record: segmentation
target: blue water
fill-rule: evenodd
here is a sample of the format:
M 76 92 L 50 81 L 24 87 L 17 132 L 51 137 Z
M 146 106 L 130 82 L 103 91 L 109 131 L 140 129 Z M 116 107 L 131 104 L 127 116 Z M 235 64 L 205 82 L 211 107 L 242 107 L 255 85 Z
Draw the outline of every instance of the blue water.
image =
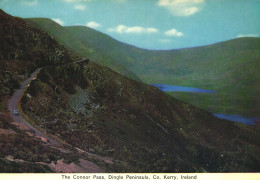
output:
M 216 113 L 212 115 L 214 115 L 214 116 L 219 118 L 228 120 L 236 122 L 238 122 L 249 125 L 255 125 L 256 121 L 260 121 L 260 118 L 254 118 L 244 117 L 237 115 L 230 114 L 232 115 L 218 114 Z
M 202 89 L 189 87 L 181 86 L 170 85 L 160 84 L 151 84 L 151 85 L 156 87 L 160 89 L 161 91 L 168 92 L 172 92 L 176 91 L 181 92 L 187 92 L 204 93 L 216 93 L 216 92 L 209 90 Z M 239 115 L 232 115 L 234 114 L 228 115 L 215 113 L 214 116 L 219 118 L 228 120 L 236 122 L 238 122 L 249 125 L 255 125 L 256 121 L 260 121 L 260 118 L 257 118 L 243 117 Z
M 209 90 L 202 89 L 189 87 L 181 86 L 170 85 L 162 84 L 151 84 L 151 85 L 156 87 L 160 89 L 161 91 L 168 92 L 178 91 L 183 92 L 189 92 L 204 93 L 216 93 L 216 92 Z

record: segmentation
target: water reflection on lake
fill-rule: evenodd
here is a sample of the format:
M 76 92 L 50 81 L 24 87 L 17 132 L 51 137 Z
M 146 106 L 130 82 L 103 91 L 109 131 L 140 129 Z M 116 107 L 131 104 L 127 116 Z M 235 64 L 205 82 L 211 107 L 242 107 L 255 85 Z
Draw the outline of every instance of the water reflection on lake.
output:
M 216 92 L 209 90 L 202 89 L 189 87 L 181 86 L 170 85 L 162 84 L 151 84 L 151 85 L 156 87 L 160 89 L 161 91 L 168 92 L 172 92 L 176 91 L 183 92 L 188 92 L 203 93 L 216 93 Z
M 219 118 L 228 120 L 238 122 L 245 124 L 251 125 L 255 125 L 256 121 L 260 121 L 260 118 L 253 118 L 247 117 L 243 117 L 239 115 L 235 115 L 231 114 L 232 115 L 218 114 L 217 113 L 213 114 L 214 116 Z

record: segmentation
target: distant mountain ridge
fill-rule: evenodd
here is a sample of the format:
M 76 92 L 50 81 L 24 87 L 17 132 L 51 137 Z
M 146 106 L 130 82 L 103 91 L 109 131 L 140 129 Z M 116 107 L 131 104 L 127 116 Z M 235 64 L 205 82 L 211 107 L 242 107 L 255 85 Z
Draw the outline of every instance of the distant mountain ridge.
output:
M 197 88 L 207 89 L 218 92 L 213 95 L 204 94 L 168 93 L 173 96 L 214 113 L 236 114 L 255 117 L 260 117 L 260 113 L 259 109 L 260 105 L 259 95 L 260 87 L 259 81 L 260 75 L 258 72 L 260 69 L 260 38 L 239 38 L 206 46 L 171 50 L 148 50 L 142 49 L 117 41 L 109 36 L 87 27 L 81 26 L 62 27 L 47 19 L 32 18 L 27 20 L 44 29 L 69 47 L 80 54 L 91 58 L 95 61 L 131 78 L 125 71 L 125 68 L 134 74 L 142 81 L 148 84 L 162 84 L 179 85 Z M 75 41 L 68 41 L 72 36 Z M 76 41 L 79 45 L 73 45 Z M 62 35 L 66 34 L 65 39 Z
M 49 32 L 51 35 L 68 48 L 74 51 L 83 56 L 85 56 L 100 64 L 108 67 L 121 74 L 136 80 L 140 80 L 134 73 L 129 70 L 126 66 L 122 64 L 118 61 L 114 61 L 113 56 L 107 55 L 106 51 L 103 52 L 102 49 L 94 47 L 92 42 L 89 42 L 84 39 L 86 38 L 81 37 L 80 38 L 81 34 L 71 32 L 70 28 L 68 27 L 65 28 L 53 21 L 49 19 L 45 18 L 32 18 L 28 19 L 24 19 L 28 22 L 31 23 L 34 27 L 42 29 L 45 31 Z M 78 26 L 77 28 L 82 29 L 91 36 L 91 32 L 96 33 L 92 29 Z M 94 44 L 100 42 L 102 41 L 98 41 L 94 40 Z M 110 44 L 107 46 L 113 47 L 114 44 Z M 121 46 L 121 43 L 118 43 L 118 46 Z

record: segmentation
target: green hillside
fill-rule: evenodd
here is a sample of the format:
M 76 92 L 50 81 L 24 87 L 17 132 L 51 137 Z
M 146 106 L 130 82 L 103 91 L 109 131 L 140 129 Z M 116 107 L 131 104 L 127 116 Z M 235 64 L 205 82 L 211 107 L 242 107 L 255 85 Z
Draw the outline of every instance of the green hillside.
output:
M 104 39 L 103 35 L 99 36 L 92 35 L 94 31 L 89 28 L 85 27 L 74 27 L 83 32 L 83 34 L 87 34 L 87 36 L 82 36 L 82 33 L 75 32 L 68 27 L 65 28 L 53 21 L 49 19 L 45 18 L 29 18 L 31 19 L 24 19 L 35 27 L 39 28 L 51 34 L 56 40 L 65 45 L 68 49 L 72 50 L 81 55 L 87 57 L 100 64 L 108 67 L 121 74 L 136 80 L 140 81 L 140 79 L 125 66 L 118 61 L 114 61 L 114 55 L 108 55 L 105 50 L 110 47 L 105 47 L 106 46 L 111 46 L 110 42 L 114 43 L 112 38 L 108 42 L 104 44 L 104 50 L 100 49 L 102 40 L 98 42 L 98 48 L 93 44 L 91 38 L 96 37 L 100 39 Z M 121 43 L 118 43 L 118 47 L 120 47 Z
M 212 90 L 218 93 L 214 94 L 169 93 L 170 94 L 183 100 L 187 101 L 212 112 L 218 112 L 230 114 L 238 114 L 250 116 L 260 116 L 259 108 L 260 104 L 259 98 L 260 84 L 258 83 L 260 80 L 260 74 L 258 73 L 260 69 L 260 38 L 242 38 L 228 41 L 209 46 L 177 50 L 169 51 L 160 51 L 153 57 L 149 59 L 149 64 L 144 61 L 136 69 L 139 67 L 147 67 L 144 69 L 139 71 L 141 74 L 136 73 L 143 81 L 148 83 L 169 84 L 188 86 Z M 153 71 L 148 71 L 155 65 L 162 68 L 153 69 Z
M 260 103 L 259 97 L 260 85 L 259 86 L 260 75 L 258 72 L 260 69 L 260 38 L 243 38 L 235 39 L 207 46 L 183 49 L 160 51 L 140 49 L 120 42 L 104 34 L 84 26 L 64 27 L 55 28 L 58 24 L 48 26 L 52 20 L 29 19 L 38 24 L 54 36 L 59 36 L 58 41 L 65 43 L 66 46 L 71 46 L 75 51 L 116 71 L 131 78 L 124 70 L 128 69 L 136 75 L 145 83 L 179 85 L 212 90 L 218 92 L 215 94 L 205 94 L 172 92 L 168 94 L 214 113 L 239 114 L 239 115 L 260 117 L 260 113 L 259 109 Z M 75 43 L 81 44 L 76 47 Z M 117 65 L 120 64 L 120 69 Z

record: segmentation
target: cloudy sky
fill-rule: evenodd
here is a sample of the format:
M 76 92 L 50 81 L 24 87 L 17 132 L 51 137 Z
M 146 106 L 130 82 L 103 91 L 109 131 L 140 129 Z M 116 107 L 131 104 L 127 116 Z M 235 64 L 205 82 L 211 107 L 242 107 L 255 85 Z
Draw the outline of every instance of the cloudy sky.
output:
M 109 35 L 118 40 L 140 47 L 150 49 L 172 49 L 199 46 L 210 44 L 240 37 L 260 37 L 260 0 L 0 0 L 0 8 L 13 16 L 28 17 L 46 17 L 51 19 L 64 26 L 81 25 L 90 27 Z

